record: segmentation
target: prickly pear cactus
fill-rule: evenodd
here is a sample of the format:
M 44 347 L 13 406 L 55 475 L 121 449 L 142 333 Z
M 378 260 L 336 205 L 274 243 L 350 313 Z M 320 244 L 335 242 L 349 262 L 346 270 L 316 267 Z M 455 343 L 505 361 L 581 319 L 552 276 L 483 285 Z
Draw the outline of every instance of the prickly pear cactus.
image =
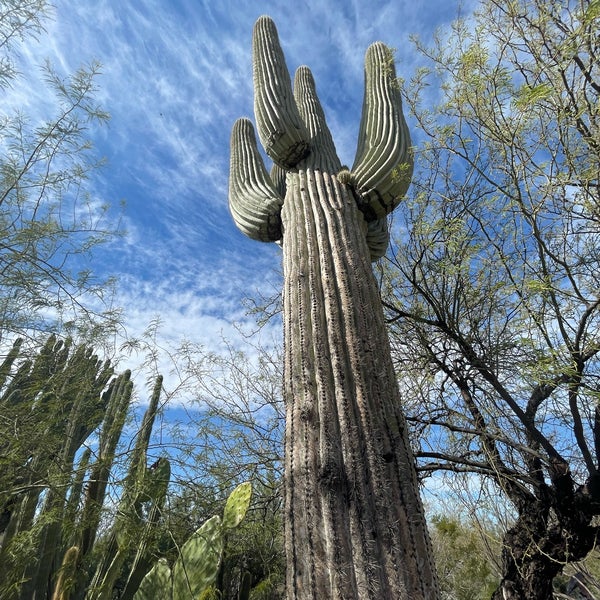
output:
M 250 482 L 245 482 L 236 487 L 233 492 L 229 496 L 224 509 L 222 524 L 223 529 L 227 530 L 237 528 L 244 518 L 249 508 L 252 494 L 252 487 Z
M 187 600 L 197 597 L 201 591 L 213 584 L 217 576 L 223 549 L 223 530 L 220 516 L 215 515 L 203 524 L 201 528 L 181 547 L 181 553 L 173 568 L 173 600 Z
M 229 206 L 235 222 L 243 233 L 259 241 L 283 242 L 285 367 L 284 394 L 286 409 L 285 460 L 285 527 L 288 600 L 335 598 L 360 599 L 435 600 L 438 592 L 427 531 L 379 295 L 369 262 L 385 254 L 389 238 L 386 216 L 399 204 L 409 185 L 412 172 L 412 153 L 391 51 L 379 41 L 368 48 L 365 60 L 365 88 L 356 157 L 351 170 L 341 166 L 309 68 L 299 67 L 292 85 L 274 23 L 269 17 L 260 17 L 254 27 L 253 40 L 254 109 L 259 139 L 274 164 L 269 173 L 263 162 L 250 119 L 240 119 L 234 124 L 231 139 Z
M 142 581 L 139 588 L 134 596 L 134 600 L 154 600 L 158 598 L 162 598 L 169 600 L 172 596 L 172 575 L 171 570 L 166 560 L 161 558 L 155 564 L 151 570 L 147 574 Z
M 178 558 L 172 570 L 162 558 L 144 578 L 134 596 L 134 600 L 148 600 L 158 598 L 162 600 L 191 600 L 219 593 L 214 588 L 223 554 L 226 533 L 239 526 L 246 514 L 251 501 L 252 489 L 250 482 L 245 482 L 236 487 L 228 498 L 222 518 L 216 515 L 207 520 L 186 542 L 182 547 Z

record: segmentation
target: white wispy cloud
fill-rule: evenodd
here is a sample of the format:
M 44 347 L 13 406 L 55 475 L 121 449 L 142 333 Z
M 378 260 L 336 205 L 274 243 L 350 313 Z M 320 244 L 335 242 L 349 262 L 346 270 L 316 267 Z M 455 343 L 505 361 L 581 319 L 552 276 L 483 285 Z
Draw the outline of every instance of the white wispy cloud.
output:
M 227 190 L 230 128 L 237 117 L 252 116 L 253 104 L 251 54 L 252 27 L 257 17 L 267 13 L 275 19 L 291 75 L 301 63 L 310 66 L 342 161 L 352 164 L 363 94 L 363 58 L 367 46 L 378 39 L 396 48 L 399 74 L 405 76 L 414 63 L 409 34 L 430 35 L 434 27 L 455 17 L 459 1 L 434 0 L 406 3 L 359 0 L 307 0 L 298 3 L 258 0 L 249 3 L 178 0 L 166 3 L 161 0 L 56 2 L 55 14 L 46 34 L 23 49 L 22 64 L 36 80 L 35 65 L 48 58 L 65 74 L 97 58 L 104 66 L 97 99 L 113 115 L 109 127 L 92 132 L 99 152 L 107 156 L 109 166 L 90 182 L 94 198 L 127 202 L 123 218 L 127 236 L 94 255 L 95 267 L 119 278 L 118 302 L 124 307 L 126 327 L 135 336 L 157 315 L 162 318 L 164 335 L 171 340 L 184 336 L 210 345 L 216 338 L 239 335 L 232 323 L 245 321 L 242 299 L 258 290 L 271 292 L 278 284 L 278 249 L 247 240 L 235 228 L 227 209 Z M 27 83 L 13 91 L 13 102 L 30 112 L 47 103 L 42 86 L 35 84 L 28 93 Z

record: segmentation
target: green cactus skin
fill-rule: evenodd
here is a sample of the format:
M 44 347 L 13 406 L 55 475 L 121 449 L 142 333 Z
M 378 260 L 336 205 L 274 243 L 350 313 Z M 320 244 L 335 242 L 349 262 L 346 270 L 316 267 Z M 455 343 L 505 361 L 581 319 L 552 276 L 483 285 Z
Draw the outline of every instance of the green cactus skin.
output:
M 143 521 L 141 507 L 143 502 L 149 501 L 161 508 L 165 500 L 170 472 L 169 460 L 160 459 L 157 468 L 153 471 L 147 469 L 147 452 L 153 425 L 158 410 L 160 394 L 162 389 L 162 377 L 158 376 L 154 386 L 149 405 L 144 415 L 139 433 L 136 437 L 136 444 L 133 450 L 129 469 L 125 478 L 124 487 L 114 526 L 110 533 L 104 554 L 100 559 L 87 593 L 86 600 L 109 600 L 116 580 L 126 559 L 131 555 L 145 529 L 149 524 Z M 143 564 L 138 563 L 137 568 L 143 568 Z M 134 572 L 133 576 L 137 577 L 138 573 Z
M 33 530 L 37 531 L 32 538 L 37 546 L 37 559 L 28 562 L 24 570 L 20 597 L 28 600 L 48 597 L 51 590 L 52 571 L 58 568 L 70 532 L 66 530 L 64 515 L 67 508 L 67 491 L 77 484 L 77 476 L 74 472 L 75 455 L 85 440 L 102 422 L 105 406 L 100 393 L 114 372 L 108 361 L 103 362 L 86 346 L 73 347 L 70 340 L 62 341 L 51 335 L 33 361 L 25 361 L 3 391 L 1 403 L 5 418 L 10 418 L 11 409 L 17 408 L 22 419 L 26 414 L 39 427 L 37 443 L 25 457 L 22 471 L 27 474 L 21 483 L 36 483 L 17 502 L 2 543 L 0 554 L 0 578 L 5 579 L 4 566 L 9 563 L 11 537 Z M 45 492 L 41 508 L 38 503 L 43 487 L 38 482 L 44 482 Z M 9 455 L 18 461 L 19 447 Z
M 137 550 L 124 588 L 119 600 L 131 600 L 138 589 L 143 579 L 152 567 L 155 536 L 156 527 L 161 516 L 171 474 L 170 463 L 167 458 L 159 458 L 154 468 L 146 473 L 144 490 L 151 504 L 145 524 L 139 537 L 136 541 Z
M 261 61 L 254 61 L 253 68 L 255 96 L 254 106 L 256 119 L 259 126 L 259 135 L 266 152 L 273 161 L 284 168 L 294 167 L 309 152 L 309 136 L 294 99 L 290 78 L 275 26 L 271 19 L 262 17 L 258 20 L 255 26 L 253 38 L 253 53 L 265 58 Z M 281 110 L 270 110 L 274 103 L 280 106 Z
M 250 504 L 252 493 L 251 482 L 245 482 L 235 488 L 227 500 L 222 520 L 217 514 L 207 520 L 183 545 L 172 572 L 162 559 L 150 571 L 142 581 L 137 591 L 133 596 L 133 600 L 144 600 L 158 598 L 162 600 L 195 600 L 200 597 L 212 597 L 213 592 L 220 594 L 216 589 L 215 585 L 222 559 L 227 533 L 239 526 L 246 514 Z
M 106 403 L 106 415 L 99 436 L 98 458 L 92 466 L 85 497 L 81 520 L 82 526 L 80 546 L 82 557 L 86 557 L 91 550 L 95 541 L 100 521 L 102 507 L 104 500 L 117 445 L 120 438 L 131 399 L 134 384 L 131 380 L 131 372 L 127 370 L 113 380 L 103 395 Z
M 246 119 L 241 119 L 236 122 L 231 135 L 231 167 L 229 187 L 229 204 L 231 212 L 239 228 L 249 237 L 258 241 L 275 241 L 281 238 L 281 222 L 280 215 L 283 198 L 274 186 L 265 168 L 259 153 L 253 128 L 251 122 Z
M 368 48 L 365 59 L 365 92 L 355 160 L 350 176 L 351 183 L 359 193 L 359 206 L 368 221 L 383 218 L 397 206 L 409 187 L 413 169 L 413 163 L 408 129 L 402 111 L 402 103 L 392 53 L 384 44 L 377 42 Z
M 294 82 L 293 97 L 288 85 L 289 79 L 274 23 L 266 16 L 256 22 L 253 37 L 253 65 L 255 88 L 255 114 L 259 137 L 273 161 L 271 187 L 264 180 L 266 170 L 255 147 L 244 171 L 240 170 L 241 153 L 232 145 L 231 179 L 243 178 L 243 172 L 261 172 L 261 186 L 245 178 L 250 193 L 229 198 L 235 222 L 245 232 L 245 224 L 235 217 L 242 213 L 251 222 L 253 206 L 264 206 L 271 196 L 263 194 L 263 204 L 257 199 L 265 186 L 284 197 L 280 213 L 284 271 L 283 310 L 285 350 L 284 395 L 286 410 L 285 457 L 285 536 L 288 600 L 315 600 L 324 598 L 418 600 L 436 600 L 439 594 L 409 440 L 377 286 L 370 262 L 384 254 L 388 243 L 387 214 L 397 206 L 408 187 L 412 166 L 410 140 L 404 118 L 391 52 L 379 41 L 367 50 L 365 61 L 365 90 L 356 158 L 351 171 L 341 166 L 308 67 L 299 67 Z M 242 121 L 246 145 L 255 139 L 248 120 Z M 260 229 L 265 212 L 255 211 L 253 229 Z M 295 142 L 307 142 L 304 151 L 295 153 Z
M 250 505 L 252 494 L 252 487 L 251 482 L 246 482 L 237 486 L 229 496 L 224 509 L 222 524 L 223 530 L 235 529 L 241 523 L 245 516 Z
M 166 600 L 170 600 L 172 596 L 171 588 L 172 586 L 172 572 L 166 560 L 161 558 L 156 562 L 154 566 L 143 579 L 137 591 L 134 596 L 134 600 Z
M 180 555 L 173 568 L 173 600 L 191 600 L 198 597 L 201 592 L 213 584 L 216 580 L 223 552 L 223 531 L 221 519 L 217 514 L 206 521 L 182 547 Z

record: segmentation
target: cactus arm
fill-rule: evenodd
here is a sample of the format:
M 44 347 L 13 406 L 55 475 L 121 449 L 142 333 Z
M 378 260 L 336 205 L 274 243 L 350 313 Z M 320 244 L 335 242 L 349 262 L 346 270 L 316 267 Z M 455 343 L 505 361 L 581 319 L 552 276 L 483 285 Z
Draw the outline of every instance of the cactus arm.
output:
M 252 123 L 247 119 L 237 119 L 233 127 L 231 137 L 231 153 L 229 191 L 229 205 L 231 213 L 238 228 L 250 238 L 260 241 L 270 242 L 279 240 L 282 234 L 280 213 L 283 199 L 276 190 L 259 153 Z
M 23 341 L 20 337 L 15 342 L 2 362 L 0 366 L 0 389 L 3 389 L 14 362 L 19 355 L 21 346 Z
M 365 88 L 357 151 L 352 171 L 349 175 L 349 182 L 359 193 L 363 201 L 358 204 L 368 221 L 379 219 L 390 213 L 399 203 L 409 186 L 413 167 L 410 136 L 402 111 L 402 102 L 391 51 L 382 42 L 376 42 L 368 48 L 365 58 Z
M 287 68 L 275 25 L 269 17 L 263 16 L 256 21 L 253 33 L 253 70 L 255 97 L 254 107 L 259 137 L 268 156 L 276 163 L 287 168 L 293 167 L 309 153 L 309 135 L 294 100 L 289 72 Z
M 271 168 L 270 173 L 270 177 L 275 189 L 280 196 L 284 198 L 286 193 L 287 185 L 286 178 L 287 180 L 287 172 L 285 169 L 274 163 Z
M 152 565 L 153 544 L 156 540 L 156 528 L 161 516 L 170 477 L 170 464 L 167 458 L 160 458 L 155 468 L 148 470 L 146 491 L 152 503 L 143 529 L 137 542 L 137 550 L 131 566 L 127 580 L 121 596 L 121 600 L 131 600 Z
M 95 541 L 100 521 L 101 509 L 105 498 L 108 481 L 114 458 L 117 445 L 123 429 L 133 390 L 133 383 L 130 378 L 132 372 L 128 370 L 114 379 L 102 396 L 106 404 L 106 413 L 99 437 L 99 454 L 98 459 L 91 467 L 90 479 L 82 512 L 81 522 L 83 526 L 81 533 L 80 548 L 81 556 L 85 557 L 90 552 Z
M 294 96 L 301 116 L 306 124 L 310 137 L 311 153 L 303 165 L 312 168 L 334 173 L 340 170 L 341 166 L 332 136 L 326 122 L 325 115 L 316 92 L 315 82 L 312 74 L 308 67 L 302 66 L 296 70 L 294 85 Z
M 384 256 L 388 248 L 390 236 L 389 231 L 387 218 L 384 217 L 367 223 L 367 228 L 366 239 L 370 254 L 371 261 L 375 261 Z

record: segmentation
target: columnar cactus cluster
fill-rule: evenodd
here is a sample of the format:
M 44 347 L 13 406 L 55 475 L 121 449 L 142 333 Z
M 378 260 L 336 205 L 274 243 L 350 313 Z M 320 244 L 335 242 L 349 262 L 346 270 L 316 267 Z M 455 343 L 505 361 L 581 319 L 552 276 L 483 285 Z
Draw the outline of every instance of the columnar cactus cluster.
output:
M 408 187 L 412 171 L 411 147 L 391 52 L 382 42 L 368 48 L 365 61 L 365 91 L 356 157 L 351 170 L 341 166 L 309 68 L 302 66 L 296 72 L 293 88 L 273 21 L 263 16 L 256 23 L 253 36 L 254 109 L 259 139 L 274 164 L 269 174 L 259 153 L 252 123 L 247 119 L 237 120 L 232 130 L 229 207 L 239 229 L 254 240 L 282 242 L 284 271 L 285 400 L 286 406 L 285 462 L 285 523 L 288 599 L 436 599 L 438 594 L 426 527 L 379 295 L 370 262 L 384 254 L 388 244 L 387 215 L 397 206 Z
M 129 370 L 116 377 L 109 361 L 102 361 L 86 346 L 73 347 L 69 340 L 63 341 L 51 336 L 33 359 L 19 359 L 22 344 L 18 340 L 0 366 L 0 449 L 3 459 L 0 471 L 0 597 L 10 600 L 71 600 L 111 598 L 114 584 L 125 561 L 135 555 L 125 590 L 130 598 L 151 565 L 149 550 L 143 543 L 157 523 L 166 495 L 170 472 L 169 461 L 161 458 L 151 470 L 146 468 L 148 444 L 161 393 L 162 378 L 157 378 L 152 398 L 136 441 L 120 504 L 115 530 L 110 535 L 103 553 L 98 552 L 95 544 L 117 448 L 130 406 L 133 384 Z M 92 586 L 87 564 L 94 549 L 98 565 Z M 98 436 L 93 455 L 87 443 L 95 431 Z M 117 531 L 129 538 L 118 541 Z M 142 502 L 147 509 L 147 516 L 141 509 Z

